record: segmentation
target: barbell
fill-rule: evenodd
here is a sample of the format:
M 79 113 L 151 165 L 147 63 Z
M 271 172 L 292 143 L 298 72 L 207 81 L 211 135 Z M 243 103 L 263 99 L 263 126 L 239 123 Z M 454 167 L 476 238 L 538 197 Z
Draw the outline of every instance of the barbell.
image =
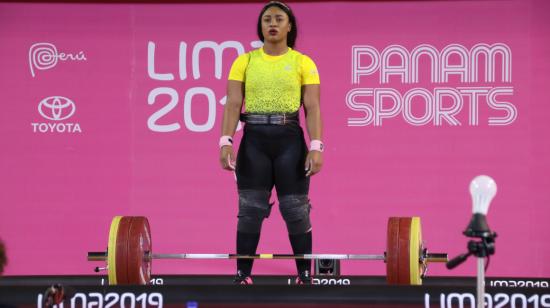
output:
M 169 254 L 153 254 L 152 249 L 152 243 L 150 226 L 146 217 L 123 216 L 115 216 L 112 221 L 110 226 L 108 247 L 106 252 L 88 252 L 88 261 L 107 261 L 108 280 L 110 285 L 125 284 L 148 284 L 151 279 L 152 259 L 312 259 L 365 260 L 383 260 L 386 264 L 386 271 L 387 283 L 392 284 L 420 285 L 427 270 L 427 263 L 432 262 L 447 262 L 448 258 L 446 253 L 428 253 L 422 242 L 421 226 L 419 217 L 389 217 L 387 231 L 387 248 L 385 254 L 262 254 L 250 255 L 228 254 L 195 254 L 191 253 Z

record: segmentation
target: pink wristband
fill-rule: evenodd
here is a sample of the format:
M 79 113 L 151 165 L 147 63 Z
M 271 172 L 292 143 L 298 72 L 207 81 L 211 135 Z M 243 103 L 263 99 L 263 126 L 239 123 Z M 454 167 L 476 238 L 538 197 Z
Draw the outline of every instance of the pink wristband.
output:
M 324 145 L 322 141 L 318 140 L 311 140 L 310 143 L 310 151 L 316 151 L 323 152 L 324 150 Z
M 232 146 L 233 144 L 233 140 L 231 136 L 222 136 L 219 141 L 219 146 L 220 148 L 224 146 Z

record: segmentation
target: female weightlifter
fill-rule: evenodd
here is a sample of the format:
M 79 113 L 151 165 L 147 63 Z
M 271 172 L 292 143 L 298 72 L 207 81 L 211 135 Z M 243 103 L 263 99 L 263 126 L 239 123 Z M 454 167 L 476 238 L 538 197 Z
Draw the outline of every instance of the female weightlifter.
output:
M 220 161 L 223 169 L 236 171 L 239 202 L 237 233 L 237 254 L 255 254 L 260 236 L 262 221 L 269 216 L 272 204 L 269 203 L 272 189 L 276 188 L 280 210 L 286 224 L 294 254 L 312 254 L 312 229 L 310 221 L 310 205 L 308 196 L 310 176 L 320 171 L 322 164 L 322 126 L 320 110 L 320 81 L 315 63 L 307 56 L 293 49 L 297 36 L 297 25 L 295 17 L 289 6 L 274 0 L 263 7 L 258 19 L 257 32 L 263 47 L 241 55 L 234 61 L 228 79 L 227 101 L 225 105 L 220 143 Z M 252 284 L 251 273 L 253 261 L 238 259 L 235 283 L 242 284 Z M 299 284 L 310 284 L 311 260 L 296 260 L 298 275 L 295 282 Z M 235 164 L 232 141 L 239 119 L 246 124 Z M 298 110 L 304 106 L 310 143 L 309 152 L 305 142 L 303 131 L 299 123 Z M 245 100 L 245 113 L 240 113 Z

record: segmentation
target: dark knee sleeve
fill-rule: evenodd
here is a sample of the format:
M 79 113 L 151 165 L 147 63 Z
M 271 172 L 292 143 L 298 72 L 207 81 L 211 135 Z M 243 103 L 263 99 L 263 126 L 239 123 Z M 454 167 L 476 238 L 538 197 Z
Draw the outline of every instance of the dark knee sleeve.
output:
M 303 234 L 307 232 L 311 229 L 311 224 L 309 215 L 311 206 L 307 195 L 285 195 L 280 197 L 279 195 L 280 211 L 286 223 L 289 234 Z
M 269 204 L 270 192 L 258 190 L 239 190 L 239 209 L 237 231 L 245 233 L 260 233 L 263 220 L 269 216 L 272 204 Z

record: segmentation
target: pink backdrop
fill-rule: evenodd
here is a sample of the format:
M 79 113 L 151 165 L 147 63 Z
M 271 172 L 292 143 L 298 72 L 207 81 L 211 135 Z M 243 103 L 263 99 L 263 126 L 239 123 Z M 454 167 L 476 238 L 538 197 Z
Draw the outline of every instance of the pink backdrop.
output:
M 236 186 L 232 175 L 218 167 L 218 145 L 227 73 L 236 54 L 254 48 L 256 18 L 262 4 L 0 4 L 0 91 L 2 95 L 0 118 L 0 236 L 7 245 L 9 261 L 5 274 L 91 274 L 95 265 L 86 261 L 86 252 L 106 249 L 109 224 L 114 215 L 145 215 L 150 219 L 156 252 L 233 253 L 237 206 Z M 320 70 L 326 150 L 324 171 L 312 179 L 314 250 L 318 253 L 382 253 L 385 248 L 386 221 L 389 216 L 421 215 L 427 247 L 454 255 L 465 251 L 467 239 L 461 234 L 472 214 L 468 184 L 478 174 L 492 175 L 499 187 L 488 217 L 491 228 L 498 232 L 497 251 L 487 274 L 494 276 L 550 276 L 550 230 L 546 224 L 550 216 L 550 140 L 549 103 L 547 93 L 550 69 L 550 1 L 509 1 L 406 1 L 292 4 L 299 21 L 298 49 L 314 58 Z M 233 273 L 233 261 L 158 261 L 153 268 L 155 273 Z M 259 252 L 290 253 L 285 227 L 277 209 L 264 225 Z M 382 262 L 344 262 L 343 274 L 383 274 L 385 266 Z M 258 261 L 255 273 L 293 273 L 292 262 Z M 433 275 L 475 275 L 475 264 L 472 260 L 452 272 L 437 264 L 429 270 Z M 218 62 L 211 46 L 219 46 Z

